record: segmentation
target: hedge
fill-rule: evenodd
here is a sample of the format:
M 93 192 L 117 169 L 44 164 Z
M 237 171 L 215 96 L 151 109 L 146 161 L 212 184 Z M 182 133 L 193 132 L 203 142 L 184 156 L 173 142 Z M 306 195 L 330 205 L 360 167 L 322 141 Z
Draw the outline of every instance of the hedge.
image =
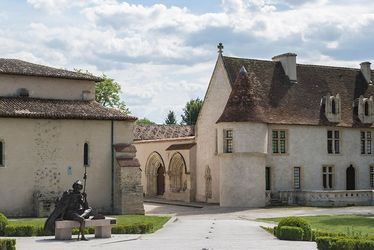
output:
M 16 240 L 14 239 L 6 239 L 2 238 L 4 239 L 0 239 L 0 250 L 16 250 Z
M 283 226 L 279 228 L 277 234 L 278 234 L 278 238 L 282 240 L 294 240 L 299 241 L 303 240 L 303 233 L 304 235 L 303 229 L 299 227 Z
M 303 238 L 302 240 L 306 241 L 310 241 L 312 238 L 312 232 L 310 224 L 305 220 L 303 218 L 291 216 L 289 217 L 283 218 L 278 224 L 278 226 L 276 230 L 279 231 L 281 227 L 288 226 L 294 227 L 298 227 L 302 229 L 303 231 Z
M 4 214 L 0 213 L 0 236 L 3 236 L 4 235 L 4 231 L 7 224 L 8 224 L 8 220 L 6 216 Z
M 316 238 L 321 237 L 336 237 L 334 238 L 343 237 L 347 237 L 347 235 L 343 233 L 337 233 L 329 231 L 319 230 L 313 230 L 312 233 L 312 241 L 316 241 Z
M 374 241 L 361 239 L 356 239 L 344 237 L 320 237 L 316 238 L 317 248 L 320 250 L 373 250 L 374 248 Z
M 28 236 L 32 236 L 33 234 L 34 229 L 33 226 L 27 225 L 21 225 L 15 226 L 11 225 L 7 225 L 5 228 L 4 232 L 5 236 L 10 236 L 17 237 L 15 236 L 21 237 Z

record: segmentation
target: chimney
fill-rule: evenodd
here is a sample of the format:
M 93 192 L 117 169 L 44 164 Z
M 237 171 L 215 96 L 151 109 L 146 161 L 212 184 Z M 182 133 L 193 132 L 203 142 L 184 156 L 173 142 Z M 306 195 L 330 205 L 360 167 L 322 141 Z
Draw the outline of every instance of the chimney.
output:
M 367 61 L 366 62 L 362 62 L 360 65 L 361 67 L 361 71 L 367 82 L 370 84 L 372 83 L 371 80 L 371 66 L 370 68 L 371 63 Z
M 281 63 L 286 75 L 289 77 L 290 81 L 296 82 L 297 81 L 296 64 L 296 56 L 298 56 L 294 53 L 287 53 L 276 56 L 275 55 L 272 59 L 273 61 L 277 61 L 281 62 Z

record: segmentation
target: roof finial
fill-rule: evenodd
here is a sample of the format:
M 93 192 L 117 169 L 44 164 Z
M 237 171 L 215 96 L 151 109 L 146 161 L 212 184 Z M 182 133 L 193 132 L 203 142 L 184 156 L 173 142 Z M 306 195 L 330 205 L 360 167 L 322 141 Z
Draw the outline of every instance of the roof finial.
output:
M 240 75 L 247 75 L 247 71 L 244 66 L 242 66 L 239 72 Z
M 219 43 L 217 47 L 218 49 L 218 53 L 221 55 L 223 53 L 223 49 L 224 47 L 222 43 Z

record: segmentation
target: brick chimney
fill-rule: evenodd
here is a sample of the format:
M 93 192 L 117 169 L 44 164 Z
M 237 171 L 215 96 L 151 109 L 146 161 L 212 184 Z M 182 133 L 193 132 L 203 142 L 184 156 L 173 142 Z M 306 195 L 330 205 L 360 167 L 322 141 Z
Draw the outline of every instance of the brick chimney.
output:
M 370 68 L 371 63 L 367 61 L 366 62 L 362 62 L 360 65 L 361 67 L 361 71 L 367 82 L 371 84 L 372 83 L 371 80 L 371 66 Z
M 298 56 L 294 53 L 287 53 L 279 55 L 273 57 L 272 60 L 281 62 L 283 68 L 286 75 L 289 77 L 290 81 L 294 81 L 295 82 L 297 81 L 296 64 L 296 56 Z

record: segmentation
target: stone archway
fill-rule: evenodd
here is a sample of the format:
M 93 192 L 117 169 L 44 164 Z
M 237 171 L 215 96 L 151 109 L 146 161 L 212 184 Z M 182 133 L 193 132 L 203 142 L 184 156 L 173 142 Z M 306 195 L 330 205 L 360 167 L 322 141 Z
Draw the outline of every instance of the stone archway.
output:
M 186 166 L 185 161 L 183 157 L 180 153 L 175 153 L 172 157 L 170 161 L 168 175 L 169 175 L 170 191 L 173 192 L 182 192 L 186 190 L 187 188 L 187 179 L 185 174 L 186 172 Z
M 346 170 L 346 189 L 349 190 L 355 190 L 356 186 L 355 188 L 355 169 L 351 164 Z
M 161 195 L 164 193 L 165 187 L 162 191 L 162 186 L 164 187 L 165 185 L 165 166 L 162 158 L 159 153 L 155 152 L 154 152 L 149 155 L 145 168 L 146 182 L 146 196 L 152 196 Z

